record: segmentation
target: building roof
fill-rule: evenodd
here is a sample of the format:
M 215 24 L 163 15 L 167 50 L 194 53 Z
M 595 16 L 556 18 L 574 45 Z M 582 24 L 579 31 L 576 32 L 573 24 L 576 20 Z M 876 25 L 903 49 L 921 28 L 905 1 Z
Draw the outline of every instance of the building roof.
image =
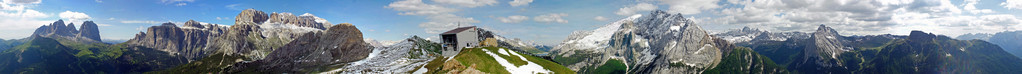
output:
M 475 28 L 475 26 L 471 26 L 467 27 L 463 27 L 457 28 L 446 32 L 440 33 L 443 34 L 455 34 L 466 30 Z

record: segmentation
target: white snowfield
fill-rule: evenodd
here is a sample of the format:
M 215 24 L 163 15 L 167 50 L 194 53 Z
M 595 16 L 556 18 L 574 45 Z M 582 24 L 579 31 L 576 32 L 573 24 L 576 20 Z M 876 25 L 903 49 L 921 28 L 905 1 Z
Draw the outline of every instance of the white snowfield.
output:
M 605 47 L 613 35 L 616 31 L 620 30 L 622 24 L 630 22 L 642 16 L 637 14 L 638 15 L 633 15 L 629 17 L 612 23 L 605 26 L 589 32 L 592 32 L 581 39 L 577 40 L 566 41 L 565 44 L 576 44 L 573 46 L 581 47 L 578 49 L 597 49 L 601 47 Z
M 322 74 L 334 74 L 338 73 L 345 74 L 382 74 L 405 73 L 417 69 L 422 70 L 423 73 L 425 69 L 421 67 L 430 61 L 436 59 L 425 55 L 413 56 L 407 53 L 414 49 L 415 46 L 413 42 L 404 41 L 396 44 L 384 47 L 378 47 L 374 49 L 372 53 L 370 53 L 368 57 L 362 60 L 352 62 L 347 66 L 329 71 L 321 73 Z M 426 51 L 419 51 L 419 53 L 426 54 Z M 408 58 L 410 57 L 418 57 L 416 58 Z
M 522 66 L 516 66 L 505 59 L 497 55 L 486 49 L 483 49 L 486 53 L 495 59 L 500 65 L 504 66 L 506 70 L 512 74 L 533 74 L 542 73 L 549 74 L 553 72 L 549 70 L 547 70 L 543 67 L 533 62 L 529 61 L 525 58 L 518 54 L 517 52 L 511 51 L 506 50 L 501 48 L 501 49 L 497 50 L 502 54 L 508 54 L 515 55 L 519 58 L 527 62 L 527 64 Z

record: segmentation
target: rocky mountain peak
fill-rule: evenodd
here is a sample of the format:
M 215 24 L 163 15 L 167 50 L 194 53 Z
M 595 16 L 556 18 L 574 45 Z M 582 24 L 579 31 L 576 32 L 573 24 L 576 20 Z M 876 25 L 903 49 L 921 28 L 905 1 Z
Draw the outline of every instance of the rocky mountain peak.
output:
M 207 25 L 200 24 L 198 21 L 190 20 L 181 27 L 176 26 L 176 24 L 168 22 L 157 26 L 152 26 L 148 28 L 145 32 L 141 32 L 135 35 L 135 37 L 123 43 L 127 45 L 132 46 L 144 47 L 160 51 L 166 52 L 171 55 L 176 56 L 180 56 L 188 59 L 189 60 L 196 60 L 204 57 L 206 53 L 217 49 L 206 49 L 207 42 L 211 42 L 211 38 L 222 36 L 226 29 L 226 27 L 219 26 L 206 24 Z
M 577 31 L 563 43 L 552 50 L 558 54 L 555 56 L 584 59 L 588 60 L 572 61 L 577 63 L 564 63 L 568 68 L 579 70 L 584 73 L 591 71 L 581 70 L 582 68 L 594 67 L 604 64 L 611 59 L 616 59 L 624 62 L 627 67 L 627 73 L 637 73 L 641 74 L 648 73 L 696 73 L 704 69 L 715 66 L 720 60 L 724 51 L 729 47 L 725 41 L 714 38 L 692 21 L 684 18 L 681 14 L 673 14 L 661 10 L 657 10 L 645 15 L 636 15 L 607 25 L 592 31 Z M 598 55 L 596 56 L 577 56 L 579 55 Z
M 270 14 L 269 21 L 268 19 L 267 23 L 280 23 L 284 24 L 293 25 L 301 27 L 309 27 L 318 29 L 325 30 L 326 28 L 324 24 L 329 24 L 327 23 L 319 23 L 321 22 L 325 22 L 325 20 L 321 20 L 316 17 L 312 15 L 307 13 L 301 17 L 296 16 L 290 13 L 285 12 L 279 13 L 274 12 Z
M 58 20 L 50 24 L 64 24 L 64 21 L 62 19 L 58 19 Z
M 840 34 L 836 31 L 832 29 L 834 28 L 828 27 L 825 25 L 823 25 L 821 24 L 816 31 L 815 34 L 829 34 L 837 36 L 840 36 Z
M 159 26 L 173 27 L 177 27 L 176 24 L 175 24 L 171 22 L 165 22 L 167 23 L 163 23 Z
M 936 35 L 930 33 L 926 33 L 922 31 L 914 30 L 912 30 L 908 38 L 909 41 L 918 42 L 927 42 L 932 41 L 935 37 L 936 39 Z
M 743 31 L 761 31 L 759 29 L 751 28 L 747 26 L 744 27 L 740 30 Z
M 100 36 L 100 32 L 98 30 L 98 25 L 92 21 L 85 21 L 81 26 L 81 27 L 77 35 L 78 37 L 82 37 L 98 41 L 102 41 Z
M 200 28 L 200 29 L 205 27 L 200 24 L 202 23 L 192 20 L 188 20 L 190 21 L 185 22 L 183 26 L 185 27 L 189 27 Z
M 65 27 L 70 28 L 68 29 L 73 31 L 73 33 L 77 33 L 78 28 L 77 30 L 75 27 L 77 26 L 73 23 L 71 23 L 69 24 Z
M 267 14 L 262 11 L 257 10 L 253 9 L 248 9 L 244 10 L 236 16 L 235 25 L 247 23 L 250 24 L 261 24 L 266 21 L 267 21 L 268 17 Z
M 850 42 L 847 40 L 837 32 L 831 28 L 824 25 L 820 25 L 820 26 L 816 32 L 812 33 L 809 43 L 813 45 L 808 46 L 803 54 L 808 55 L 802 58 L 808 59 L 811 58 L 816 58 L 811 60 L 804 60 L 807 61 L 812 61 L 819 65 L 824 66 L 830 67 L 837 66 L 841 66 L 841 63 L 832 63 L 833 59 L 837 59 L 840 54 L 847 51 L 854 50 L 846 44 Z
M 58 20 L 48 25 L 45 25 L 40 27 L 36 29 L 32 36 L 38 36 L 52 38 L 57 38 L 66 39 L 74 41 L 89 42 L 100 42 L 100 39 L 96 25 L 91 21 L 87 21 L 83 23 L 81 29 L 76 29 L 74 24 L 73 23 L 69 25 L 65 25 L 63 21 L 62 20 Z M 86 33 L 81 33 L 84 31 Z
M 299 37 L 283 46 L 279 49 L 274 51 L 268 55 L 266 59 L 256 61 L 252 63 L 242 63 L 238 69 L 245 68 L 256 68 L 262 70 L 267 70 L 265 72 L 278 73 L 285 72 L 290 73 L 308 71 L 331 65 L 352 62 L 366 58 L 373 49 L 374 48 L 366 43 L 362 37 L 362 33 L 353 25 L 347 23 L 343 23 L 330 27 L 327 31 L 319 32 L 310 32 Z

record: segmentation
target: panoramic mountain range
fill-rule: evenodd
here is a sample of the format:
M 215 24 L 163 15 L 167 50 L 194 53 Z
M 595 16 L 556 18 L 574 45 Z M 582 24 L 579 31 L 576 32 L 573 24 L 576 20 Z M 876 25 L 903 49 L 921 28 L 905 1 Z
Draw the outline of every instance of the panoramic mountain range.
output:
M 654 10 L 647 14 L 633 15 L 605 25 L 594 30 L 575 31 L 557 46 L 547 46 L 516 38 L 509 38 L 479 27 L 476 32 L 482 44 L 478 47 L 468 47 L 452 52 L 443 49 L 443 43 L 416 36 L 393 42 L 382 42 L 363 37 L 363 31 L 351 23 L 334 24 L 307 12 L 297 16 L 287 12 L 268 13 L 253 9 L 246 9 L 236 15 L 234 25 L 208 24 L 193 20 L 182 23 L 164 23 L 149 27 L 125 42 L 114 44 L 102 42 L 97 25 L 94 21 L 83 21 L 77 29 L 75 24 L 64 24 L 63 19 L 40 27 L 28 38 L 0 40 L 0 73 L 60 74 L 123 73 L 186 73 L 354 73 L 473 73 L 520 74 L 524 73 L 565 74 L 579 73 L 584 74 L 632 74 L 725 73 L 805 73 L 809 74 L 844 73 L 1021 73 L 1022 60 L 1018 56 L 1022 51 L 1019 41 L 1022 31 L 1010 31 L 991 34 L 968 34 L 953 38 L 920 31 L 911 31 L 909 35 L 843 35 L 834 28 L 825 24 L 819 25 L 814 32 L 773 32 L 747 27 L 717 34 L 711 34 L 691 19 L 682 15 L 661 10 Z M 443 56 L 444 52 L 457 54 L 453 56 Z

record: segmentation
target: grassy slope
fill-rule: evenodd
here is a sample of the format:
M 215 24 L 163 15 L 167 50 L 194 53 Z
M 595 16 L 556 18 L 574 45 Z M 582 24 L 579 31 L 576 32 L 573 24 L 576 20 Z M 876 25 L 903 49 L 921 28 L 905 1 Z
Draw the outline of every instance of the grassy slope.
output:
M 208 56 L 204 58 L 193 62 L 178 66 L 165 70 L 149 72 L 146 73 L 155 74 L 190 74 L 211 73 L 224 73 L 225 69 L 231 65 L 235 64 L 237 59 L 242 59 L 243 57 L 244 56 L 234 55 L 225 55 L 221 53 L 217 53 L 219 54 L 213 54 Z
M 468 48 L 461 50 L 460 54 L 456 55 L 453 59 L 460 63 L 464 66 L 470 66 L 475 65 L 477 70 L 488 73 L 501 74 L 507 74 L 511 72 L 506 71 L 504 67 L 498 64 L 496 60 L 485 52 L 484 49 L 498 55 L 503 58 L 514 64 L 519 66 L 527 64 L 526 60 L 530 61 L 544 67 L 545 69 L 553 71 L 556 74 L 574 74 L 574 72 L 569 69 L 554 62 L 548 60 L 542 59 L 538 57 L 526 55 L 520 55 L 526 58 L 525 60 L 521 59 L 516 56 L 504 55 L 499 53 L 499 48 L 495 47 L 484 47 L 482 48 Z M 444 67 L 443 63 L 444 59 L 442 57 L 441 59 L 437 59 L 430 62 L 425 67 L 431 71 L 426 73 L 446 73 L 448 70 L 439 69 Z M 514 62 L 522 63 L 520 65 Z M 508 50 L 505 49 L 505 51 L 510 51 Z
M 913 42 L 908 40 L 902 39 L 895 41 L 888 46 L 879 51 L 875 59 L 867 60 L 862 73 L 933 73 L 937 72 L 942 73 L 971 73 L 984 74 L 988 73 L 993 74 L 1018 73 L 1021 72 L 1019 66 L 1022 66 L 1021 60 L 1001 50 L 995 45 L 983 41 L 975 40 L 970 40 L 966 41 L 960 40 L 955 40 L 944 37 L 939 37 L 930 42 Z
M 589 70 L 592 71 L 596 71 L 592 74 L 622 74 L 626 73 L 627 69 L 626 71 L 627 66 L 620 60 L 616 59 L 610 59 L 604 64 L 600 66 L 593 70 Z
M 38 37 L 40 38 L 34 38 L 26 43 L 11 50 L 0 53 L 0 59 L 12 59 L 10 60 L 2 60 L 0 64 L 0 74 L 17 73 L 116 73 L 137 73 L 149 71 L 154 71 L 176 65 L 183 62 L 181 58 L 166 56 L 167 54 L 155 50 L 137 49 L 138 50 L 129 49 L 122 44 L 113 45 L 102 43 L 84 43 L 74 42 L 70 40 L 56 39 Z M 17 59 L 24 59 L 20 61 Z
M 73 51 L 69 48 L 66 47 L 55 40 L 47 38 L 36 38 L 22 45 L 17 46 L 12 49 L 4 51 L 0 54 L 0 73 L 8 74 L 23 73 L 35 74 L 56 73 L 82 73 L 83 70 L 79 69 L 75 69 L 73 62 L 77 60 L 73 55 Z
M 742 47 L 739 47 L 734 49 L 731 53 L 724 55 L 724 57 L 719 64 L 715 67 L 704 72 L 704 73 L 709 74 L 738 74 L 759 73 L 773 74 L 782 73 L 790 73 L 782 66 L 778 65 L 766 56 L 761 55 L 750 49 Z

